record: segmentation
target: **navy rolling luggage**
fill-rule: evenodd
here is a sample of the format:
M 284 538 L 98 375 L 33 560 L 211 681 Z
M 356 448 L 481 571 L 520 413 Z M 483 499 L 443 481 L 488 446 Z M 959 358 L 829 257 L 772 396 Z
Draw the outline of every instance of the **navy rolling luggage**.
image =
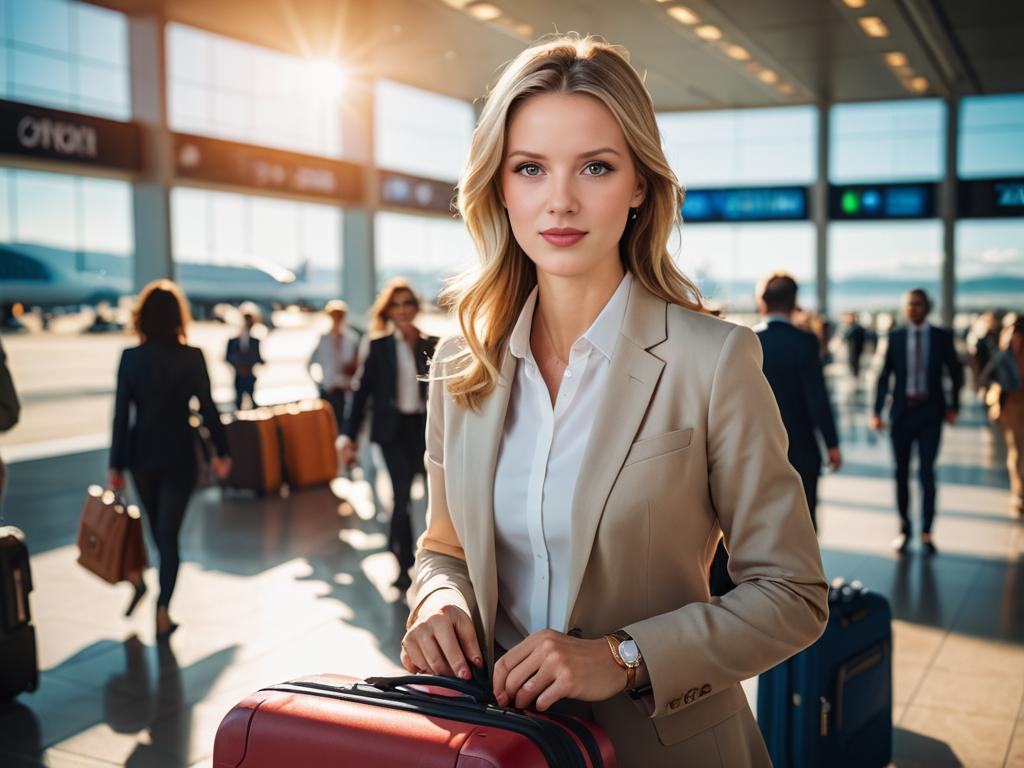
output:
M 22 532 L 13 526 L 0 526 L 0 700 L 10 699 L 25 691 L 34 691 L 38 684 L 38 672 L 35 631 L 31 623 L 28 597 L 32 587 L 29 556 Z
M 856 581 L 849 584 L 838 578 L 829 590 L 830 615 L 825 632 L 815 644 L 759 677 L 757 702 L 758 722 L 775 768 L 881 768 L 892 760 L 892 647 L 890 606 L 884 597 L 866 590 Z

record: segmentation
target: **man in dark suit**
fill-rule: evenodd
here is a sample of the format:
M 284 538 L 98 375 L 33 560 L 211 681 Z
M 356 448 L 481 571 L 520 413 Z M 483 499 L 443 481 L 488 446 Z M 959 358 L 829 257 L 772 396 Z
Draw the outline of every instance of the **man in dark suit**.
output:
M 920 483 L 922 487 L 922 542 L 925 553 L 931 555 L 937 551 L 931 535 L 935 512 L 936 488 L 934 466 L 939 449 L 943 422 L 955 423 L 959 408 L 959 395 L 963 382 L 962 368 L 954 346 L 952 332 L 927 324 L 926 319 L 931 310 L 931 302 L 926 292 L 918 287 L 904 295 L 903 306 L 908 325 L 890 332 L 883 368 L 878 380 L 872 427 L 876 431 L 884 428 L 881 415 L 887 400 L 891 398 L 889 414 L 897 490 L 897 504 L 901 522 L 901 533 L 893 542 L 894 548 L 903 555 L 907 550 L 912 530 L 909 515 L 909 472 L 911 449 L 916 442 L 918 450 Z M 944 370 L 952 382 L 951 398 L 948 403 L 943 388 Z
M 252 331 L 258 320 L 258 310 L 253 306 L 242 305 L 244 326 L 240 336 L 229 340 L 225 359 L 235 370 L 236 409 L 243 410 L 244 396 L 248 395 L 248 408 L 254 407 L 254 393 L 256 381 L 254 366 L 264 364 L 260 348 L 260 340 L 252 335 Z
M 794 326 L 790 319 L 795 310 L 798 286 L 792 275 L 777 271 L 763 280 L 757 289 L 757 305 L 765 321 L 755 328 L 763 351 L 762 369 L 774 393 L 789 440 L 788 459 L 801 477 L 812 522 L 816 529 L 817 484 L 821 471 L 822 457 L 818 439 L 819 433 L 827 449 L 827 459 L 830 470 L 836 471 L 841 467 L 842 461 L 833 414 L 824 380 L 818 337 Z M 728 555 L 721 540 L 709 573 L 710 592 L 718 597 L 736 587 L 727 573 Z
M 846 326 L 843 332 L 843 340 L 846 345 L 850 373 L 855 379 L 859 379 L 861 366 L 861 360 L 866 345 L 867 333 L 865 329 L 857 320 L 856 313 L 850 312 L 845 315 Z
M 812 520 L 816 527 L 817 484 L 821 471 L 822 457 L 818 434 L 826 446 L 829 469 L 836 471 L 841 465 L 841 457 L 833 413 L 824 379 L 817 337 L 795 327 L 789 319 L 795 310 L 798 286 L 793 276 L 779 272 L 771 275 L 763 281 L 757 300 L 764 321 L 756 330 L 763 349 L 763 371 L 774 393 L 789 440 L 789 461 L 801 476 Z

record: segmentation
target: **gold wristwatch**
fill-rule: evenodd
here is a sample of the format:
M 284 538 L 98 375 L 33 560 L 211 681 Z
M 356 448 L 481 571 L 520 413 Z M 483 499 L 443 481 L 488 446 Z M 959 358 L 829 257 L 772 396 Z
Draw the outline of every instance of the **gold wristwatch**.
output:
M 618 665 L 626 671 L 627 680 L 624 690 L 630 690 L 636 687 L 636 672 L 644 659 L 635 641 L 625 631 L 621 630 L 604 636 L 608 644 L 613 658 Z

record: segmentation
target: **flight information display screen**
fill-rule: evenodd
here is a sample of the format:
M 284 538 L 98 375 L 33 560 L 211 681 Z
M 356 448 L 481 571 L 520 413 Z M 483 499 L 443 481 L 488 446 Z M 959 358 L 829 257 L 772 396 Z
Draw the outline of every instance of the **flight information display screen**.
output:
M 755 222 L 803 220 L 808 218 L 808 193 L 806 187 L 757 187 L 745 188 L 691 189 L 686 191 L 682 213 L 684 221 L 693 223 L 708 222 Z
M 1006 178 L 963 181 L 959 183 L 958 215 L 965 218 L 994 217 L 1024 217 L 1024 178 Z
M 829 215 L 832 220 L 927 219 L 936 216 L 935 193 L 935 183 L 910 183 L 905 184 L 832 185 L 829 192 Z

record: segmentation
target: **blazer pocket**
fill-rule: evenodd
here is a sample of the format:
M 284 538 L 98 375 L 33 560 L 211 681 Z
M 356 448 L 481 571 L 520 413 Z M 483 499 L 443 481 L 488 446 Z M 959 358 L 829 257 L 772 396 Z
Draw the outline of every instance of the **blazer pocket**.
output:
M 684 428 L 653 437 L 640 440 L 633 444 L 625 460 L 625 466 L 689 447 L 692 439 L 693 428 Z

